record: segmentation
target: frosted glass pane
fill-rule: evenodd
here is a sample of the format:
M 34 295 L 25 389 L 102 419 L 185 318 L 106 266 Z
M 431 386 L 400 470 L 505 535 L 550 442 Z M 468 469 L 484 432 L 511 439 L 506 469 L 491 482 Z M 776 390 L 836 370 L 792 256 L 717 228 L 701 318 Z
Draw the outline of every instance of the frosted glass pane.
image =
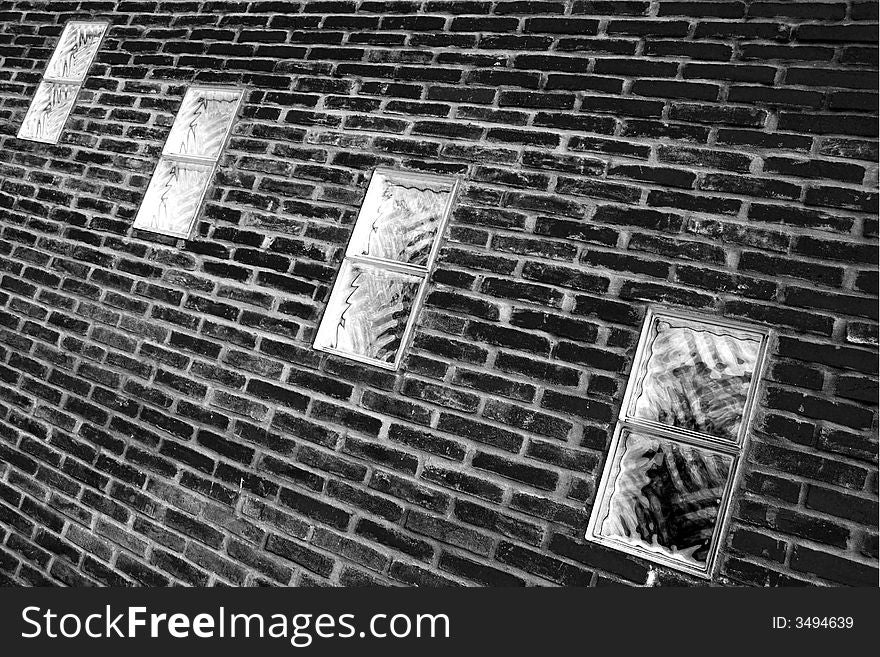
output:
M 57 143 L 68 117 L 74 106 L 80 85 L 49 82 L 42 82 L 39 86 L 18 133 L 19 138 L 51 143 Z
M 213 167 L 206 165 L 185 164 L 162 158 L 159 163 L 150 182 L 133 227 L 175 236 L 188 237 L 202 198 L 210 179 Z
M 241 95 L 241 91 L 216 89 L 191 88 L 186 93 L 163 150 L 164 154 L 210 158 L 215 159 L 219 157 L 236 112 Z
M 733 441 L 738 439 L 750 386 L 761 345 L 761 336 L 701 322 L 660 316 L 656 318 L 650 330 L 629 413 L 630 417 L 649 420 Z
M 610 456 L 612 463 L 609 480 L 602 499 L 596 533 L 600 536 L 681 561 L 691 566 L 702 567 L 706 565 L 729 477 L 733 469 L 733 457 L 706 449 L 634 432 L 623 430 L 615 452 Z
M 83 81 L 98 49 L 102 38 L 107 27 L 105 23 L 69 23 L 64 30 L 47 68 L 44 76 L 52 78 L 59 78 L 67 80 Z
M 390 364 L 394 363 L 398 352 L 405 339 L 406 328 L 419 287 L 422 281 L 421 277 L 379 268 L 345 260 L 335 284 L 315 341 L 316 346 Z
M 398 176 L 376 173 L 372 178 L 348 250 L 346 254 L 368 256 L 424 267 L 428 265 L 429 258 L 438 230 L 451 199 L 453 183 L 405 175 Z

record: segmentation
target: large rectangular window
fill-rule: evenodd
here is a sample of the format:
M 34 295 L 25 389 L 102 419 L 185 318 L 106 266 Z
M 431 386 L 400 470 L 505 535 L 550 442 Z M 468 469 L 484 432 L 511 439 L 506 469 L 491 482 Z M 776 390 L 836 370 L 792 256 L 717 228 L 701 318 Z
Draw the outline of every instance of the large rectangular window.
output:
M 243 95 L 242 89 L 206 86 L 193 86 L 187 90 L 164 147 L 134 222 L 134 228 L 176 237 L 188 238 L 228 138 Z
M 646 318 L 620 415 L 587 530 L 588 539 L 703 577 L 710 577 L 723 530 L 734 480 L 744 450 L 750 417 L 766 351 L 768 333 L 741 324 L 676 312 L 651 310 Z
M 459 183 L 458 179 L 432 175 L 405 173 L 378 168 L 372 176 L 341 267 L 314 342 L 314 348 L 390 369 L 397 369 L 426 291 L 428 277 L 431 272 Z
M 18 132 L 18 138 L 52 144 L 57 144 L 73 108 L 88 71 L 97 53 L 109 23 L 88 21 L 72 21 L 67 23 Z

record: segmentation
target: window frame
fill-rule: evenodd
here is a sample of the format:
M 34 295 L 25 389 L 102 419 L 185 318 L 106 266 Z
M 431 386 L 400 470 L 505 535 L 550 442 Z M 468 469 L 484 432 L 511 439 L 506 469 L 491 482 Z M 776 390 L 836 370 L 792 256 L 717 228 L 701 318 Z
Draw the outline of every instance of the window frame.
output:
M 398 370 L 408 348 L 420 312 L 422 308 L 434 267 L 444 240 L 445 234 L 462 182 L 459 175 L 444 175 L 403 170 L 385 166 L 380 166 L 373 169 L 342 258 L 330 289 L 322 316 L 318 322 L 312 345 L 315 350 L 393 371 Z M 421 278 L 418 290 L 413 299 L 411 309 L 393 362 L 388 362 L 319 344 L 320 330 L 327 316 L 331 300 L 342 272 L 348 263 L 361 264 L 379 269 L 397 272 Z M 427 181 L 450 186 L 449 197 L 443 213 L 439 220 L 427 261 L 423 267 L 386 259 L 349 253 L 361 221 L 370 221 L 369 215 L 365 214 L 365 204 L 373 184 L 382 176 L 395 180 Z
M 109 19 L 72 19 L 65 22 L 46 64 L 18 130 L 15 137 L 25 141 L 54 145 L 58 145 L 70 121 L 71 116 L 77 107 L 83 87 L 96 60 L 113 25 Z M 22 135 L 26 120 L 41 88 L 45 83 L 67 85 L 75 85 L 77 88 L 72 102 L 55 140 L 36 138 Z M 56 54 L 58 47 L 62 44 L 65 34 L 70 27 L 76 25 L 100 25 L 105 26 L 94 53 L 85 69 L 82 79 L 55 77 L 57 76 L 46 76 L 50 65 Z
M 174 119 L 169 127 L 157 161 L 153 168 L 132 221 L 132 229 L 179 239 L 190 239 L 204 207 L 208 192 L 215 180 L 219 166 L 230 142 L 234 126 L 241 113 L 248 87 L 243 85 L 199 84 L 187 85 L 174 115 Z M 147 193 L 158 170 L 164 161 L 182 165 L 187 164 L 209 168 L 207 180 L 198 199 L 192 219 L 187 230 L 179 232 L 158 230 L 137 225 L 137 219 L 146 200 Z M 189 95 L 201 90 L 227 92 L 239 94 L 234 111 L 230 117 L 216 158 L 202 156 L 182 155 L 176 153 L 166 152 L 167 144 L 176 123 Z
M 751 435 L 751 425 L 757 403 L 757 398 L 767 364 L 767 355 L 772 335 L 772 329 L 743 323 L 709 315 L 656 306 L 647 310 L 611 442 L 596 490 L 585 536 L 591 542 L 711 581 L 717 566 L 719 550 L 728 531 L 730 519 L 730 505 L 743 470 Z M 700 567 L 653 550 L 600 534 L 601 516 L 609 487 L 617 480 L 611 478 L 614 473 L 616 457 L 625 432 L 641 434 L 729 456 L 733 459 L 721 499 L 705 566 Z M 636 417 L 629 411 L 639 386 L 654 324 L 664 318 L 707 325 L 750 334 L 760 341 L 757 355 L 743 409 L 738 435 L 735 441 Z

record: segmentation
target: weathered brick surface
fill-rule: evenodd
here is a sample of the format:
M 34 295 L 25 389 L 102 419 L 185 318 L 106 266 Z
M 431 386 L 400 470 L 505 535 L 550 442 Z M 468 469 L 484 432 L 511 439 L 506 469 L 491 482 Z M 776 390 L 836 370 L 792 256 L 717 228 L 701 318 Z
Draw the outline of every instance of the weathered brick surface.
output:
M 735 494 L 730 533 L 722 548 L 720 581 L 750 584 L 874 584 L 877 576 L 877 3 L 857 1 L 777 2 L 390 1 L 7 1 L 0 10 L 0 574 L 3 583 L 216 584 L 586 585 L 647 582 L 650 565 L 581 539 L 645 308 L 656 302 L 768 325 L 775 330 L 744 474 Z M 310 346 L 371 170 L 376 165 L 461 175 L 465 181 L 414 340 L 400 373 L 389 373 L 315 352 Z M 131 230 L 132 220 L 186 84 L 194 81 L 245 85 L 246 102 L 192 241 L 166 239 Z M 64 21 L 93 15 L 114 23 L 59 146 L 17 140 L 15 135 Z M 661 569 L 660 583 L 689 581 Z

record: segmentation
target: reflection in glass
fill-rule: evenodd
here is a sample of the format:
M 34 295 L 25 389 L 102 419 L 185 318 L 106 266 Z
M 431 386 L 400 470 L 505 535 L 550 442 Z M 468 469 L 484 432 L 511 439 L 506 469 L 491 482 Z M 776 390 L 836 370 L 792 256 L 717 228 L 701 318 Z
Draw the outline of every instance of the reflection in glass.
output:
M 188 236 L 202 197 L 209 181 L 213 166 L 207 165 L 185 164 L 162 158 L 154 173 L 134 223 L 134 228 L 149 230 L 166 234 L 184 237 Z
M 610 456 L 613 465 L 603 499 L 598 502 L 601 510 L 597 527 L 598 535 L 682 561 L 692 566 L 703 567 L 708 559 L 721 505 L 733 463 L 732 456 L 685 444 L 623 429 L 614 454 Z
M 67 25 L 55 50 L 45 73 L 45 77 L 82 82 L 85 78 L 89 67 L 99 47 L 102 38 L 107 27 L 105 23 L 90 23 L 72 22 Z
M 316 338 L 316 346 L 387 363 L 394 363 L 403 341 L 406 327 L 414 301 L 422 281 L 421 277 L 353 262 L 345 261 L 341 269 Z
M 427 266 L 438 228 L 443 218 L 452 190 L 452 183 L 403 178 L 395 180 L 384 174 L 376 174 L 371 181 L 348 251 L 348 255 L 363 255 L 423 267 Z
M 79 89 L 79 84 L 70 84 L 50 82 L 41 82 L 18 133 L 19 138 L 51 143 L 57 143 L 68 117 L 74 106 Z
M 21 125 L 18 132 L 18 138 L 54 144 L 58 143 L 65 124 L 74 107 L 79 90 L 107 28 L 105 23 L 70 22 L 66 26 L 49 62 L 47 69 Z
M 188 89 L 165 143 L 162 155 L 152 178 L 133 227 L 179 237 L 188 237 L 235 116 L 242 93 L 239 89 L 195 87 Z
M 179 155 L 215 159 L 219 157 L 236 111 L 241 95 L 240 91 L 234 90 L 199 88 L 193 88 L 188 90 L 170 132 L 163 151 L 164 154 Z
M 737 440 L 745 408 L 746 400 L 761 345 L 760 338 L 743 332 L 728 330 L 717 326 L 662 317 L 657 319 L 648 340 L 646 358 L 630 411 L 633 417 L 657 422 L 733 441 Z

